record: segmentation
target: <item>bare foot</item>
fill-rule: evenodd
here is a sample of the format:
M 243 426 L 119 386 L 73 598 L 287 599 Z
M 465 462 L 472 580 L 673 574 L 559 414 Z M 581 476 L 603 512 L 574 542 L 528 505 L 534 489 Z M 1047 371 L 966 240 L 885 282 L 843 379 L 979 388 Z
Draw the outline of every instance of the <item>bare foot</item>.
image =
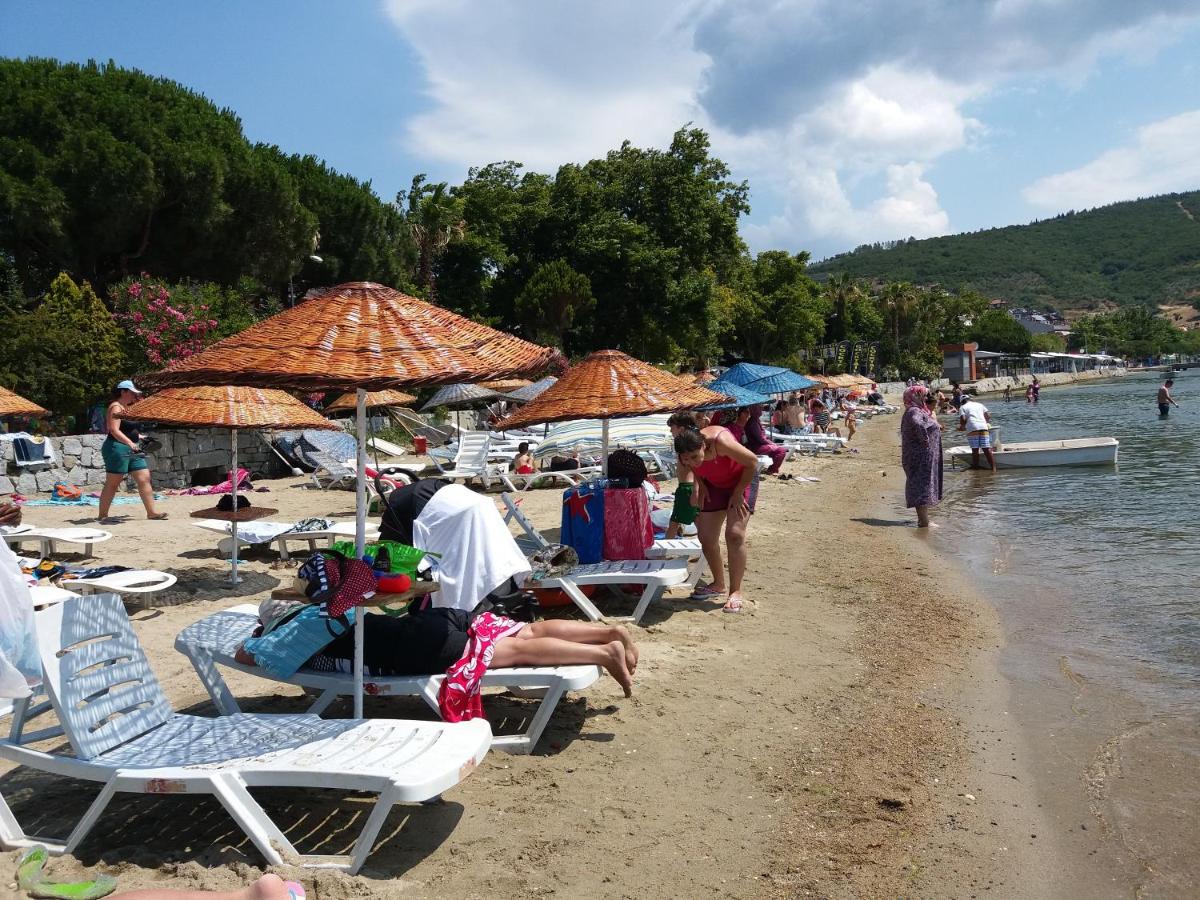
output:
M 294 895 L 290 892 L 287 884 L 279 876 L 269 873 L 264 875 L 255 883 L 247 888 L 244 893 L 246 900 L 288 900 Z
M 930 521 L 923 522 L 925 523 L 918 522 L 917 527 L 923 529 L 935 529 L 940 527 L 939 523 L 935 523 Z
M 729 613 L 738 613 L 742 611 L 744 607 L 744 600 L 739 590 L 731 593 L 727 601 L 723 607 L 723 611 Z
M 615 626 L 620 641 L 625 648 L 626 665 L 631 675 L 636 672 L 636 669 L 640 655 L 637 647 L 628 629 L 622 626 Z
M 608 660 L 605 664 L 606 669 L 620 684 L 626 697 L 632 697 L 632 677 L 626 662 L 626 652 L 622 641 L 614 641 L 604 646 Z

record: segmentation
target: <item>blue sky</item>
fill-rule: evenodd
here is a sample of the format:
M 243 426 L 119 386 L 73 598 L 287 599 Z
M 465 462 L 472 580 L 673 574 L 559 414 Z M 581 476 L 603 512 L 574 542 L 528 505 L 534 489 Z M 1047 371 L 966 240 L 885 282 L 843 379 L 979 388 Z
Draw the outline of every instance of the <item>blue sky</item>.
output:
M 742 230 L 753 249 L 810 250 L 816 259 L 870 241 L 958 232 L 1019 222 L 1142 195 L 1200 187 L 1200 80 L 1194 55 L 1200 36 L 1200 5 L 1186 0 L 857 0 L 605 0 L 404 0 L 205 2 L 0 2 L 0 55 L 108 60 L 177 80 L 240 114 L 247 137 L 322 157 L 334 167 L 370 182 L 388 200 L 420 171 L 440 180 L 461 181 L 469 166 L 513 158 L 539 171 L 601 155 L 627 138 L 642 146 L 664 146 L 674 129 L 690 121 L 710 130 L 715 152 L 751 183 L 753 210 Z

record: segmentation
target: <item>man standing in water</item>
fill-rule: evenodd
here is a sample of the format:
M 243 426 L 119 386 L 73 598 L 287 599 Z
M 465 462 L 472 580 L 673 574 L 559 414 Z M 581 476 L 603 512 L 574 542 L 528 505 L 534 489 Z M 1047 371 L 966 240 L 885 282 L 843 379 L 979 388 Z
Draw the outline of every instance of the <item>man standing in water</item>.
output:
M 967 440 L 972 453 L 972 468 L 979 468 L 979 455 L 981 450 L 991 470 L 995 472 L 997 468 L 990 440 L 990 415 L 986 407 L 978 401 L 964 394 L 964 399 L 959 409 L 959 431 L 967 431 Z
M 1167 378 L 1163 384 L 1159 387 L 1157 396 L 1158 408 L 1161 417 L 1168 417 L 1172 405 L 1178 407 L 1177 402 L 1171 397 L 1170 390 L 1173 386 L 1174 382 L 1172 378 Z

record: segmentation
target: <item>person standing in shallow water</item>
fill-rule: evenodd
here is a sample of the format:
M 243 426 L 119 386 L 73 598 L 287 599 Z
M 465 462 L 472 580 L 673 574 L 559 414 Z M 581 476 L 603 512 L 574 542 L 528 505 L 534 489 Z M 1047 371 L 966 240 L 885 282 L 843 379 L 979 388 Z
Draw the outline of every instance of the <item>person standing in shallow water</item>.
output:
M 1172 405 L 1178 407 L 1178 405 L 1171 395 L 1170 391 L 1174 384 L 1173 379 L 1169 378 L 1158 388 L 1157 400 L 1159 413 L 1161 417 L 1168 417 Z
M 906 506 L 916 510 L 918 528 L 937 527 L 929 520 L 929 508 L 941 501 L 943 482 L 941 439 L 941 426 L 925 406 L 928 389 L 921 385 L 907 388 L 903 396 L 905 411 L 901 421 L 901 462 L 906 476 L 905 491 Z

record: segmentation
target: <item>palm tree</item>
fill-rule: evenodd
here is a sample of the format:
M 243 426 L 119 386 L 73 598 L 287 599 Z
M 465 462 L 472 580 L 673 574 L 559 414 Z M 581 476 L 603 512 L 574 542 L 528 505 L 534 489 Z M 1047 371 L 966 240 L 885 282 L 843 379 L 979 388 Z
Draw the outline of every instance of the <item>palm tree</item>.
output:
M 847 273 L 843 272 L 839 275 L 832 275 L 825 283 L 822 288 L 822 294 L 832 304 L 834 311 L 833 317 L 836 322 L 826 340 L 838 341 L 847 338 L 848 324 L 847 319 L 849 302 L 862 295 L 861 285 Z
M 403 206 L 407 200 L 407 207 L 403 211 L 418 252 L 417 281 L 430 302 L 436 302 L 436 286 L 435 265 L 450 243 L 463 237 L 466 225 L 463 215 L 463 202 L 450 194 L 446 183 L 426 184 L 424 174 L 414 176 L 410 190 L 397 195 L 397 206 Z
M 908 318 L 912 311 L 916 301 L 916 295 L 912 285 L 906 282 L 889 282 L 881 294 L 881 301 L 891 320 L 894 344 L 894 351 L 896 355 L 895 363 L 899 365 L 901 348 L 900 339 L 900 331 L 901 321 Z

